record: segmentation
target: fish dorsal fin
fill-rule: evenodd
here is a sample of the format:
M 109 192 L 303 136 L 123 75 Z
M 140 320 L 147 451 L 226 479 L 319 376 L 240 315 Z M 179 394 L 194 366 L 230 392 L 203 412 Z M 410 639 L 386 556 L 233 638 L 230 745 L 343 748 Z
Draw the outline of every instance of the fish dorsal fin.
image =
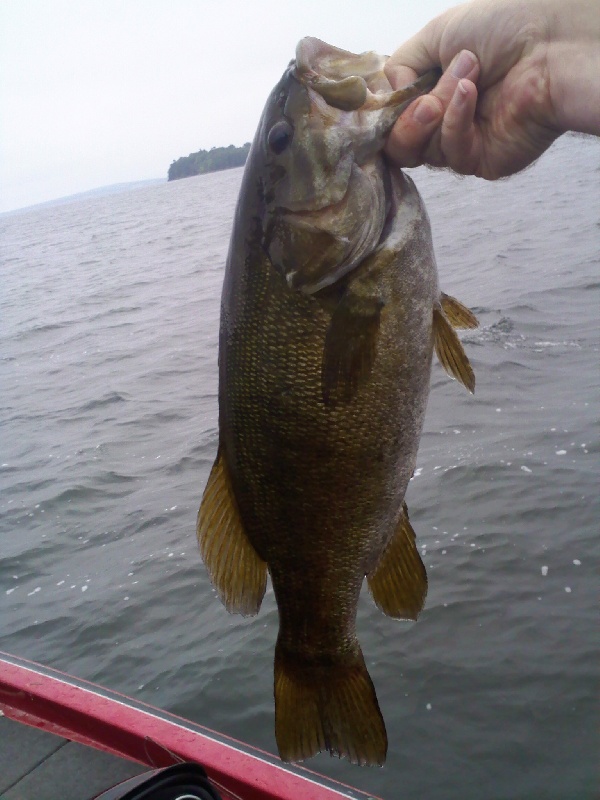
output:
M 441 306 L 434 307 L 433 314 L 434 344 L 436 354 L 440 362 L 448 374 L 458 380 L 467 388 L 469 392 L 474 393 L 475 383 L 475 376 L 469 361 L 465 353 L 461 342 L 442 310 Z
M 201 502 L 197 524 L 197 534 L 202 556 L 210 577 L 223 603 L 229 612 L 250 616 L 258 613 L 266 587 L 267 566 L 255 551 L 246 534 L 232 489 L 228 469 L 220 447 Z
M 416 537 L 409 520 L 406 504 L 403 503 L 401 516 L 394 534 L 375 569 L 367 577 L 368 585 L 377 606 L 387 615 L 394 618 L 416 620 L 424 605 L 428 587 L 426 571 L 416 547 Z
M 451 325 L 457 329 L 474 329 L 479 326 L 479 322 L 472 312 L 455 298 L 442 292 L 440 298 L 440 302 L 443 310 Z

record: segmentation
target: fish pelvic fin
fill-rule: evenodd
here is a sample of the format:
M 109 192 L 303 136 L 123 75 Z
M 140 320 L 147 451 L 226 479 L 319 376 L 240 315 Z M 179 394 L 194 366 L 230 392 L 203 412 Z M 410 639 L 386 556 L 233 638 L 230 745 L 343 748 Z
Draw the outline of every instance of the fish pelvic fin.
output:
M 228 468 L 220 447 L 200 505 L 197 522 L 197 535 L 204 564 L 221 600 L 229 612 L 250 616 L 258 614 L 266 587 L 267 565 L 256 553 L 246 534 L 232 489 Z
M 410 523 L 406 504 L 403 503 L 402 512 L 394 534 L 375 569 L 367 577 L 367 582 L 375 603 L 383 613 L 393 618 L 416 620 L 425 603 L 428 585 L 426 569 L 417 550 L 415 533 Z
M 460 340 L 444 313 L 441 306 L 434 307 L 433 314 L 434 344 L 436 354 L 440 362 L 448 374 L 463 384 L 469 392 L 474 393 L 475 385 L 475 375 Z
M 331 756 L 346 757 L 353 763 L 361 765 L 383 765 L 387 752 L 387 736 L 384 721 L 380 711 L 374 687 L 368 673 L 360 647 L 356 643 L 356 652 L 345 655 L 343 659 L 325 664 L 298 660 L 296 654 L 288 654 L 278 641 L 275 651 L 275 733 L 280 756 L 283 761 L 293 762 L 302 761 L 322 751 L 329 751 Z
M 474 329 L 478 327 L 479 323 L 472 311 L 455 298 L 442 292 L 440 296 L 440 301 L 443 311 L 451 325 L 456 329 Z
M 343 297 L 334 311 L 326 335 L 322 363 L 322 392 L 324 404 L 330 407 L 350 402 L 358 390 L 368 379 L 375 359 L 382 304 L 378 298 L 357 296 L 349 293 Z

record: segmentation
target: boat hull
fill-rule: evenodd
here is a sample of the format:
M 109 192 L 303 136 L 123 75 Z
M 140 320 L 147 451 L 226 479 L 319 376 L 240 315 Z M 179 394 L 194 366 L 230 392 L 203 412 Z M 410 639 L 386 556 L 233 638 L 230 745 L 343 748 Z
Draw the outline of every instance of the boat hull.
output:
M 284 766 L 276 756 L 246 745 L 232 738 L 124 695 L 33 662 L 0 651 L 0 708 L 6 717 L 64 738 L 152 768 L 163 767 L 182 762 L 194 762 L 203 765 L 209 778 L 226 800 L 309 800 L 377 800 L 374 796 L 333 781 L 304 768 Z

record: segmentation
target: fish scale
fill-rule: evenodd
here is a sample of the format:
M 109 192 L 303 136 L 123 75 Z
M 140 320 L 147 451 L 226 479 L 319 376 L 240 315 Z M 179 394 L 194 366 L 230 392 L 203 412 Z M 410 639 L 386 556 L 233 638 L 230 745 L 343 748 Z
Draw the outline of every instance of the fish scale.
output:
M 219 451 L 199 510 L 198 534 L 203 560 L 228 611 L 252 614 L 259 611 L 269 571 L 279 611 L 279 631 L 275 652 L 275 731 L 280 754 L 284 760 L 300 761 L 324 749 L 360 764 L 383 764 L 387 750 L 385 726 L 357 638 L 356 613 L 365 575 L 377 606 L 392 617 L 415 619 L 425 601 L 427 581 L 403 497 L 413 472 L 428 396 L 433 351 L 470 389 L 474 385 L 469 364 L 447 316 L 456 324 L 477 324 L 469 311 L 439 290 L 427 214 L 412 181 L 399 171 L 391 171 L 381 153 L 387 132 L 410 100 L 435 83 L 431 75 L 400 92 L 384 91 L 383 58 L 371 53 L 359 57 L 307 38 L 268 100 L 248 158 L 235 216 L 222 296 L 219 362 Z M 326 75 L 319 74 L 319 58 L 326 66 Z

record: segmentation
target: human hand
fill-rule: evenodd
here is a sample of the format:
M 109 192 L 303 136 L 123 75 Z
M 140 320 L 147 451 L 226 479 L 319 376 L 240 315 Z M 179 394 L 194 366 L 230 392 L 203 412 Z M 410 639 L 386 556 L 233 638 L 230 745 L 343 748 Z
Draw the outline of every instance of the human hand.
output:
M 423 163 L 450 168 L 457 172 L 493 179 L 515 173 L 534 161 L 562 133 L 570 129 L 600 134 L 600 16 L 595 0 L 529 0 L 475 0 L 443 13 L 393 54 L 384 69 L 394 89 L 406 85 L 431 67 L 441 66 L 445 71 L 434 91 L 416 100 L 397 121 L 385 149 L 391 160 L 402 166 L 416 166 Z

